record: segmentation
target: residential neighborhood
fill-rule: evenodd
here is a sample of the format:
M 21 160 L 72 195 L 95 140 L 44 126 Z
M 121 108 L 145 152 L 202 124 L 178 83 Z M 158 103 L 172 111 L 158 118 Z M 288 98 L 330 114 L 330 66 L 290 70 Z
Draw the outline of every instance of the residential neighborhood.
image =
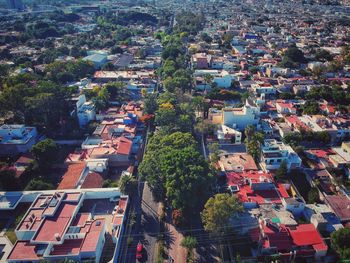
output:
M 2 0 L 0 7 L 0 262 L 164 262 L 186 263 L 245 262 L 349 262 L 350 253 L 350 2 L 346 0 L 251 0 L 247 1 L 225 0 L 108 0 L 104 1 L 82 0 L 53 1 L 49 0 Z

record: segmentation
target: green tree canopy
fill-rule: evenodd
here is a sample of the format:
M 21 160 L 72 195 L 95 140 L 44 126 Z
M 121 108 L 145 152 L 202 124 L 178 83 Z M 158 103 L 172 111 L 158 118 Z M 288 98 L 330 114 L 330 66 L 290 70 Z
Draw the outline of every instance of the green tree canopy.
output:
M 350 228 L 343 228 L 336 231 L 331 234 L 331 242 L 332 248 L 334 248 L 343 260 L 344 259 L 349 259 L 350 257 Z
M 230 194 L 224 193 L 226 194 L 217 194 L 209 199 L 206 203 L 204 209 L 201 214 L 201 216 L 204 227 L 205 230 L 210 232 L 215 235 L 222 236 L 231 228 L 231 224 L 230 219 L 238 215 L 236 214 L 243 211 L 243 207 L 241 203 L 236 196 Z
M 209 194 L 212 180 L 208 165 L 200 154 L 197 149 L 197 144 L 193 137 L 190 133 L 186 133 L 176 132 L 169 135 L 165 135 L 161 131 L 150 138 L 147 151 L 139 168 L 140 174 L 146 179 L 156 195 L 159 199 L 166 197 L 173 209 L 178 209 L 186 215 L 190 214 L 202 205 L 203 200 Z
M 58 151 L 56 143 L 51 139 L 46 139 L 37 143 L 32 147 L 31 151 L 35 158 L 41 168 L 47 168 L 51 166 L 55 161 L 57 158 L 57 151 Z

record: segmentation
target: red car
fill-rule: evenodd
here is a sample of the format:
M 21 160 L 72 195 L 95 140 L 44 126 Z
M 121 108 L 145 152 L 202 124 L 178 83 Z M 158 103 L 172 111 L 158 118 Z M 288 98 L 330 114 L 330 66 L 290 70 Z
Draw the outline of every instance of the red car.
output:
M 136 249 L 136 259 L 140 261 L 141 259 L 142 261 L 143 253 L 142 255 L 143 250 L 143 246 L 141 242 L 139 242 Z

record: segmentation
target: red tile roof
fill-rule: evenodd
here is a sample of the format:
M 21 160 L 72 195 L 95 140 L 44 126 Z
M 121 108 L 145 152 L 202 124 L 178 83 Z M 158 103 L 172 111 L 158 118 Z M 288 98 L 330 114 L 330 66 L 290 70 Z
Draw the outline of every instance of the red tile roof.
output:
M 97 244 L 99 240 L 99 237 L 101 233 L 105 226 L 105 220 L 103 219 L 97 219 L 91 223 L 90 229 L 88 233 L 86 235 L 83 243 L 81 247 L 81 252 L 91 252 L 96 251 Z
M 298 246 L 310 246 L 308 245 L 316 246 L 318 250 L 327 250 L 327 246 L 326 246 L 317 230 L 315 228 L 313 224 L 302 224 L 298 226 L 297 225 L 296 229 L 290 229 L 291 238 L 292 238 L 294 244 Z
M 41 258 L 37 256 L 35 249 L 36 245 L 28 243 L 30 242 L 28 241 L 18 241 L 15 245 L 10 254 L 8 257 L 8 259 L 13 260 L 23 260 L 25 256 L 26 261 L 27 260 L 37 260 Z
M 325 197 L 325 198 L 327 202 L 331 207 L 335 213 L 340 219 L 342 222 L 347 221 L 349 221 L 350 223 L 350 201 L 348 197 L 340 195 L 329 195 Z
M 119 137 L 117 140 L 118 143 L 117 152 L 119 154 L 129 155 L 131 151 L 132 143 L 132 141 L 124 137 Z
M 62 203 L 59 209 L 53 218 L 45 218 L 44 221 L 38 230 L 36 234 L 33 239 L 38 242 L 43 241 L 41 242 L 57 241 L 54 234 L 58 234 L 61 238 L 64 234 L 70 220 L 73 215 L 73 213 L 77 207 L 77 204 L 66 203 Z
M 73 163 L 68 165 L 68 168 L 66 172 L 63 176 L 61 181 L 57 188 L 58 189 L 75 189 L 78 183 L 82 173 L 86 165 L 85 162 L 80 162 L 82 163 Z
M 94 172 L 90 173 L 89 173 L 85 179 L 82 185 L 81 184 L 81 189 L 96 188 L 102 188 L 103 182 L 104 181 L 103 177 L 100 173 Z
M 57 255 L 55 256 L 62 255 L 77 255 L 79 254 L 81 245 L 83 241 L 83 239 L 71 239 L 73 240 L 66 239 L 63 244 L 53 246 L 53 250 L 51 251 L 50 255 Z
M 313 224 L 304 224 L 294 227 L 288 227 L 284 225 L 277 226 L 273 227 L 269 225 L 263 225 L 263 230 L 267 238 L 262 245 L 266 248 L 271 247 L 276 247 L 280 251 L 287 250 L 291 250 L 294 246 L 301 247 L 312 246 L 315 251 L 326 250 L 328 249 L 327 245 L 325 244 L 317 230 L 315 228 Z

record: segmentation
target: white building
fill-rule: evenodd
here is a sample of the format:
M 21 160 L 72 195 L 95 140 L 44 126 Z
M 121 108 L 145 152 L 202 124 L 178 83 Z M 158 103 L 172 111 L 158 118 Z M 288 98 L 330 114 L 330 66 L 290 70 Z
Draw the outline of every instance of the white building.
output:
M 235 77 L 227 72 L 226 70 L 220 70 L 222 71 L 216 70 L 195 70 L 194 74 L 193 75 L 195 79 L 196 83 L 196 88 L 201 90 L 210 89 L 211 85 L 210 84 L 205 82 L 205 76 L 208 75 L 212 76 L 212 83 L 215 83 L 218 88 L 222 88 L 226 89 L 230 88 Z
M 220 110 L 213 108 L 209 109 L 209 114 L 208 118 L 211 123 L 216 124 L 222 124 L 228 127 L 239 131 L 243 131 L 247 126 L 251 125 L 255 126 L 259 123 L 260 117 L 260 108 L 252 103 L 250 100 L 247 100 L 245 106 L 238 108 L 226 107 Z
M 80 127 L 84 127 L 85 126 L 91 121 L 95 120 L 96 118 L 96 113 L 95 106 L 92 101 L 87 102 L 86 99 L 85 95 L 80 95 L 76 104 L 77 110 L 77 115 Z
M 256 126 L 258 123 L 260 119 L 259 115 L 260 111 L 259 107 L 252 106 L 247 104 L 240 108 L 224 108 L 222 109 L 223 113 L 223 124 L 232 127 L 236 128 L 239 130 L 244 130 L 247 126 L 252 125 Z
M 5 124 L 0 127 L 0 155 L 7 156 L 22 153 L 28 152 L 36 142 L 38 133 L 36 127 L 26 127 L 23 125 L 9 125 Z
M 224 125 L 219 126 L 219 128 L 217 131 L 217 137 L 219 141 L 223 143 L 226 142 L 236 144 L 241 144 L 242 134 L 241 132 L 235 129 L 223 124 Z
M 7 258 L 7 262 L 59 262 L 67 260 L 72 260 L 76 262 L 101 262 L 101 257 L 103 249 L 106 245 L 110 246 L 114 245 L 113 262 L 116 262 L 120 251 L 121 242 L 120 238 L 123 234 L 126 220 L 125 216 L 128 204 L 128 196 L 122 196 L 117 188 L 101 190 L 97 189 L 93 191 L 88 190 L 51 191 L 35 192 L 23 192 L 21 202 L 31 202 L 32 204 L 15 230 L 17 240 Z M 107 233 L 112 236 L 112 241 L 108 241 L 105 237 Z M 112 206 L 113 212 L 108 210 L 108 206 Z M 100 204 L 98 208 L 95 204 Z
M 274 139 L 266 139 L 262 147 L 261 162 L 265 170 L 274 170 L 278 169 L 284 160 L 287 164 L 287 168 L 290 169 L 297 168 L 301 166 L 302 161 L 300 158 L 289 145 L 285 145 L 283 142 L 279 142 Z

